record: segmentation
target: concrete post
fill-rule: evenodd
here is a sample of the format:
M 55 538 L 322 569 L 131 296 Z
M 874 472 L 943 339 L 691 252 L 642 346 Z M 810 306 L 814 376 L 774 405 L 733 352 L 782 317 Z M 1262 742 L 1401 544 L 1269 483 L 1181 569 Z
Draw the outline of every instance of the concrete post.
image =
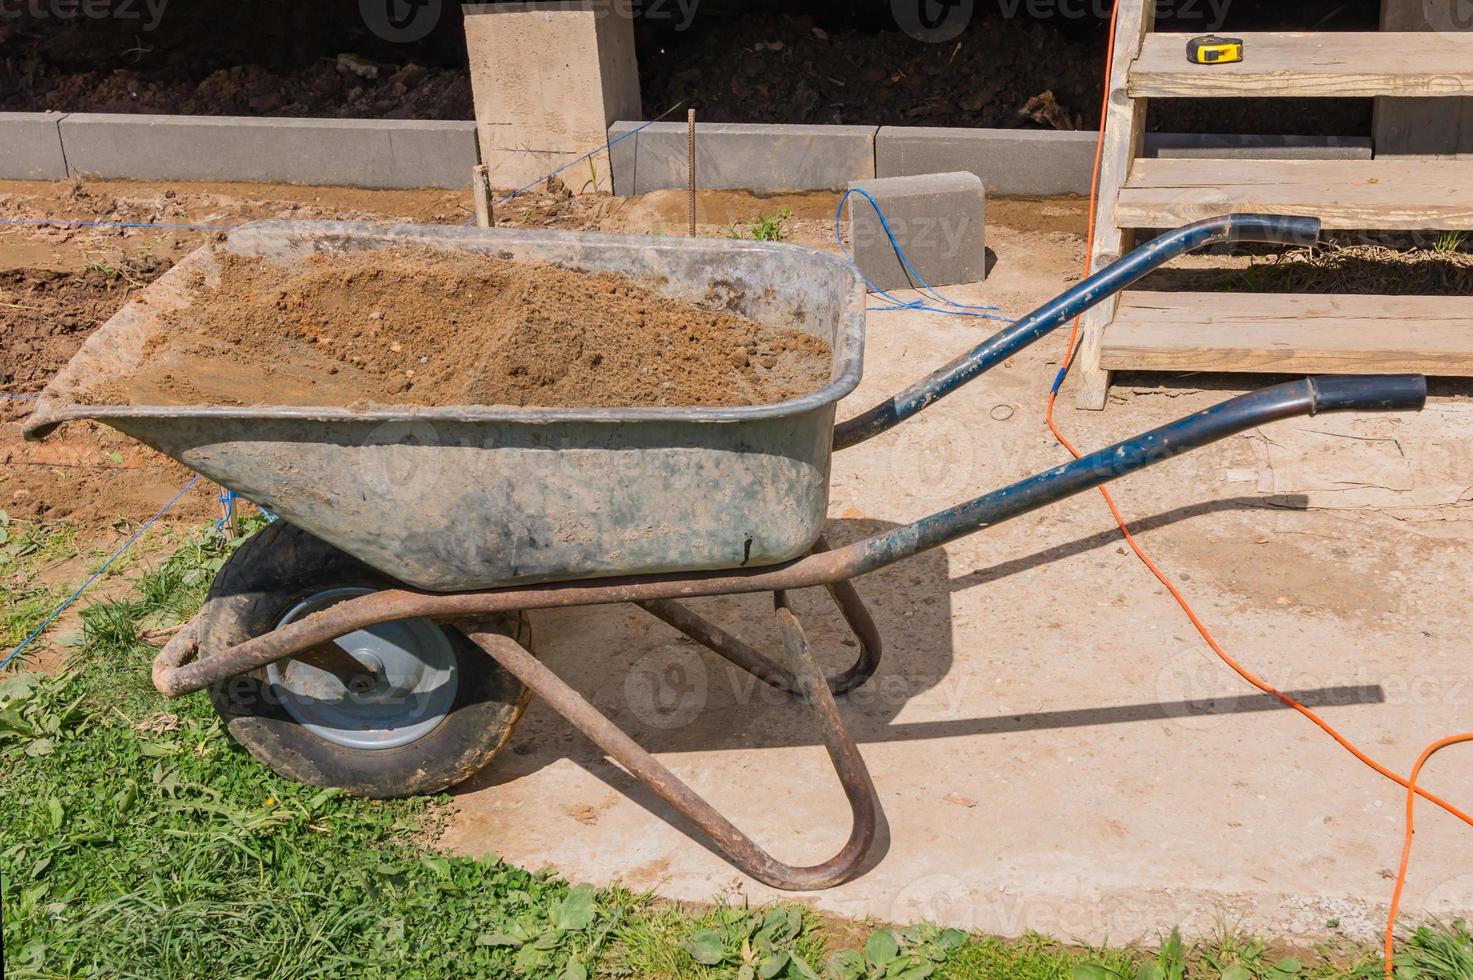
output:
M 1376 156 L 1462 157 L 1473 153 L 1473 97 L 1411 98 L 1380 97 L 1375 100 L 1374 121 L 1374 147 Z M 1392 32 L 1436 31 L 1451 32 L 1473 31 L 1473 0 L 1382 0 L 1381 30 Z
M 617 119 L 636 119 L 642 116 L 633 27 L 627 7 L 602 0 L 556 0 L 549 2 L 464 5 L 466 35 L 482 162 L 488 167 L 493 187 L 518 188 L 606 143 L 608 126 Z M 608 152 L 601 152 L 561 176 L 573 192 L 613 190 Z

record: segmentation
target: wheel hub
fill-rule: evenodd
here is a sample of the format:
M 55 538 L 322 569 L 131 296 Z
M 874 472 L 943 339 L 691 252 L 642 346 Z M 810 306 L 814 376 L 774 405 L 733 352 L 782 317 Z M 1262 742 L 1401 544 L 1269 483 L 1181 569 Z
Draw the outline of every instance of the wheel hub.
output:
M 336 744 L 359 749 L 390 749 L 406 745 L 430 733 L 445 719 L 455 701 L 458 684 L 455 649 L 443 629 L 427 619 L 413 619 L 387 623 L 354 631 L 333 642 L 362 667 L 362 672 L 344 679 L 324 668 L 292 658 L 266 666 L 267 679 L 286 712 L 311 733 Z M 343 601 L 377 591 L 366 587 L 343 587 L 324 591 L 306 598 L 281 617 L 278 628 Z

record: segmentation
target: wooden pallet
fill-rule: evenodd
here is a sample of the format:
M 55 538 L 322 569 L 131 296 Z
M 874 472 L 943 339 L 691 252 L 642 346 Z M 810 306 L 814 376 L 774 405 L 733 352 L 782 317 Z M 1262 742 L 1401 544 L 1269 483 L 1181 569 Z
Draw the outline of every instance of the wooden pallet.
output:
M 1473 93 L 1473 33 L 1245 33 L 1245 61 L 1227 66 L 1193 66 L 1185 58 L 1187 34 L 1153 33 L 1156 0 L 1120 0 L 1092 248 L 1093 269 L 1110 264 L 1133 245 L 1136 230 L 1168 228 L 1208 216 L 1244 211 L 1320 216 L 1327 229 L 1422 231 L 1473 230 L 1473 159 L 1382 158 L 1363 160 L 1141 159 L 1140 155 L 1147 100 L 1158 98 L 1305 97 L 1391 97 L 1424 100 Z M 1405 371 L 1473 377 L 1473 297 L 1403 297 L 1127 292 L 1085 314 L 1078 364 L 1080 408 L 1103 409 L 1112 370 L 1311 372 L 1351 373 Z

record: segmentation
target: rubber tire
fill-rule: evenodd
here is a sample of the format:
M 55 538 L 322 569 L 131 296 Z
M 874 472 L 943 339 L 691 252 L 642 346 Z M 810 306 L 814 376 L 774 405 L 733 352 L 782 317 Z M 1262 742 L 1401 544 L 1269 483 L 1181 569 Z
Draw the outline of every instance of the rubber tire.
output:
M 233 738 L 259 761 L 286 778 L 309 785 L 340 788 L 356 796 L 385 799 L 438 793 L 463 781 L 485 766 L 504 747 L 530 700 L 530 691 L 459 630 L 443 626 L 457 655 L 458 691 L 449 714 L 433 731 L 402 747 L 378 750 L 357 749 L 327 741 L 303 728 L 270 693 L 264 669 L 232 678 L 210 688 L 211 699 Z M 331 588 L 357 586 L 379 589 L 399 587 L 398 583 L 315 536 L 279 520 L 243 542 L 217 574 L 198 620 L 200 658 L 274 630 L 284 615 L 304 598 Z M 486 628 L 510 636 L 530 650 L 530 627 L 523 613 L 488 619 Z

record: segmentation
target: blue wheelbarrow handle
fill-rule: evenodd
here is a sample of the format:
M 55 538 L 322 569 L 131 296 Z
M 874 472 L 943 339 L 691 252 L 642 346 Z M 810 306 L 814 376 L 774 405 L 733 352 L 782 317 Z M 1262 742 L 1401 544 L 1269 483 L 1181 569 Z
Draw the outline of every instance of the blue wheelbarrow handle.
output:
M 313 616 L 194 662 L 185 642 L 167 645 L 155 666 L 154 684 L 166 695 L 176 697 L 295 654 L 358 629 L 400 619 L 423 616 L 439 620 L 474 618 L 507 611 L 688 598 L 696 596 L 791 590 L 846 581 L 1235 434 L 1278 420 L 1338 411 L 1417 411 L 1426 401 L 1426 381 L 1421 375 L 1305 378 L 1249 392 L 1114 445 L 897 528 L 848 545 L 777 566 L 695 573 L 676 573 L 549 583 L 468 593 L 438 594 L 392 589 L 345 601 Z
M 1293 417 L 1344 411 L 1421 411 L 1428 391 L 1423 375 L 1382 376 L 1313 377 L 1276 385 L 1241 395 L 1132 438 L 917 521 L 819 557 L 831 559 L 844 553 L 852 564 L 844 571 L 851 576 L 865 573 L 1104 484 L 1125 475 L 1264 424 Z
M 1259 214 L 1233 214 L 1197 221 L 1161 235 L 1099 271 L 908 388 L 867 411 L 836 426 L 834 449 L 844 449 L 879 435 L 922 410 L 1173 259 L 1216 243 L 1257 242 L 1291 245 L 1312 245 L 1318 241 L 1321 225 L 1318 218 Z

